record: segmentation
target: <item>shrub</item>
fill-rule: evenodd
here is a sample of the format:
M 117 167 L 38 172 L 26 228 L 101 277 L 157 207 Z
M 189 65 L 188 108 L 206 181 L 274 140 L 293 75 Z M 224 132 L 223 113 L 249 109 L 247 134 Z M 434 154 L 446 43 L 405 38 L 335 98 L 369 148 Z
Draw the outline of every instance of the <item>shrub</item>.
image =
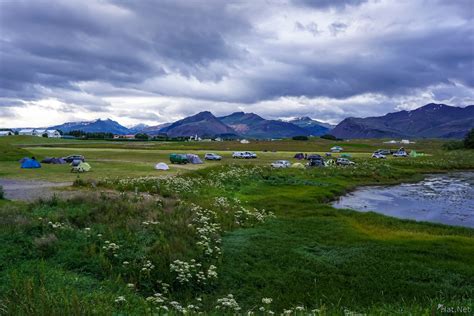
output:
M 325 135 L 320 136 L 320 138 L 330 140 L 338 141 L 342 141 L 343 139 L 338 138 L 333 135 L 329 134 L 325 134 Z
M 310 139 L 308 137 L 303 135 L 304 136 L 296 136 L 292 137 L 293 140 L 306 141 Z
M 149 136 L 147 134 L 143 133 L 139 133 L 135 135 L 135 139 L 144 140 L 148 140 L 149 138 Z
M 463 143 L 465 148 L 470 149 L 474 149 L 474 128 L 467 133 L 464 139 L 464 141 Z
M 0 184 L 0 200 L 4 199 L 4 191 L 2 186 Z
M 446 150 L 454 150 L 463 149 L 464 147 L 464 145 L 462 141 L 449 141 L 442 145 L 442 148 Z

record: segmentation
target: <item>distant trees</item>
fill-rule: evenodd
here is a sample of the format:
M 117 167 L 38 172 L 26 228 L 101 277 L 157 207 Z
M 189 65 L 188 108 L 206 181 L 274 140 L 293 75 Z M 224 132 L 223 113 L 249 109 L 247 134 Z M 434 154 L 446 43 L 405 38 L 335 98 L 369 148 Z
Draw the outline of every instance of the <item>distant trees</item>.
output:
M 470 130 L 466 135 L 463 142 L 465 148 L 470 149 L 474 149 L 474 128 Z
M 338 141 L 342 141 L 343 139 L 338 138 L 333 135 L 329 134 L 325 134 L 325 135 L 320 136 L 320 138 L 329 140 Z
M 95 132 L 90 132 L 92 133 L 81 131 L 83 130 L 74 130 L 66 133 L 66 135 L 74 136 L 74 137 L 86 139 L 112 139 L 113 137 L 113 133 Z
M 147 140 L 149 139 L 149 135 L 145 133 L 139 133 L 135 135 L 135 139 L 142 140 Z
M 308 136 L 301 135 L 303 136 L 293 136 L 292 139 L 294 140 L 301 141 L 305 141 L 309 140 Z
M 470 149 L 474 149 L 474 128 L 467 133 L 462 141 L 450 141 L 443 144 L 443 149 L 448 150 Z
M 42 136 L 42 137 L 47 138 L 48 138 L 48 134 L 47 133 L 43 133 Z

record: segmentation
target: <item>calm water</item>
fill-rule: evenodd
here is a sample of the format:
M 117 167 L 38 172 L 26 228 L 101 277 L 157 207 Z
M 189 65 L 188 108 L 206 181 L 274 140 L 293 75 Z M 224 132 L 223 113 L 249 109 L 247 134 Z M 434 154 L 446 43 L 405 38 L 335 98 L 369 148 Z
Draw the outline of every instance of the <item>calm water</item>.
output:
M 399 218 L 433 222 L 474 228 L 474 172 L 466 172 L 462 173 L 428 175 L 423 181 L 416 183 L 391 186 L 380 186 L 364 187 L 342 197 L 332 205 L 336 208 L 346 208 L 361 211 L 372 211 Z

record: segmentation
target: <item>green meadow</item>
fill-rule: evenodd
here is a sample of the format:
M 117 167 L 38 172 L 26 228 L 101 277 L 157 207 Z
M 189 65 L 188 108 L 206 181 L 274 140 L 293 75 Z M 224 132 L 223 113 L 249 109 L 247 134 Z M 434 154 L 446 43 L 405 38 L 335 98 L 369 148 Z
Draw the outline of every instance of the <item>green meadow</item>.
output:
M 442 151 L 442 140 L 421 140 L 405 147 L 425 153 L 423 157 L 380 160 L 370 158 L 371 151 L 379 148 L 396 149 L 377 140 L 354 140 L 350 142 L 335 142 L 319 139 L 307 141 L 264 141 L 247 144 L 228 142 L 197 143 L 68 141 L 27 137 L 0 137 L 0 178 L 76 182 L 71 189 L 82 192 L 69 200 L 58 198 L 30 203 L 0 200 L 0 315 L 145 315 L 186 314 L 325 315 L 442 315 L 438 304 L 474 309 L 474 229 L 391 218 L 376 213 L 334 209 L 327 203 L 358 186 L 420 180 L 425 173 L 474 170 L 474 152 L 470 150 Z M 324 153 L 337 144 L 351 154 L 357 166 L 304 169 L 271 170 L 269 163 L 278 159 L 296 160 L 292 158 L 296 152 Z M 69 172 L 70 167 L 65 165 L 47 165 L 35 170 L 21 170 L 17 160 L 26 155 L 41 158 L 83 153 L 92 167 L 92 171 L 78 176 Z M 167 161 L 171 152 L 203 154 L 212 151 L 223 156 L 222 162 L 206 162 L 202 165 L 171 165 L 169 173 L 153 170 L 154 164 Z M 256 160 L 233 160 L 231 156 L 233 150 L 253 150 L 259 155 Z

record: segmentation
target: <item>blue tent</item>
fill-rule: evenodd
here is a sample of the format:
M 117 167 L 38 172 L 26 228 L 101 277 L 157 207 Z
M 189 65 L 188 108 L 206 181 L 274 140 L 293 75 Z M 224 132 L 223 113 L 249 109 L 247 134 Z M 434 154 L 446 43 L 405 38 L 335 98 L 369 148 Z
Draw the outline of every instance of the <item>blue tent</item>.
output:
M 21 164 L 21 168 L 28 168 L 26 169 L 35 168 L 41 168 L 41 164 L 36 160 L 32 159 L 25 159 Z

